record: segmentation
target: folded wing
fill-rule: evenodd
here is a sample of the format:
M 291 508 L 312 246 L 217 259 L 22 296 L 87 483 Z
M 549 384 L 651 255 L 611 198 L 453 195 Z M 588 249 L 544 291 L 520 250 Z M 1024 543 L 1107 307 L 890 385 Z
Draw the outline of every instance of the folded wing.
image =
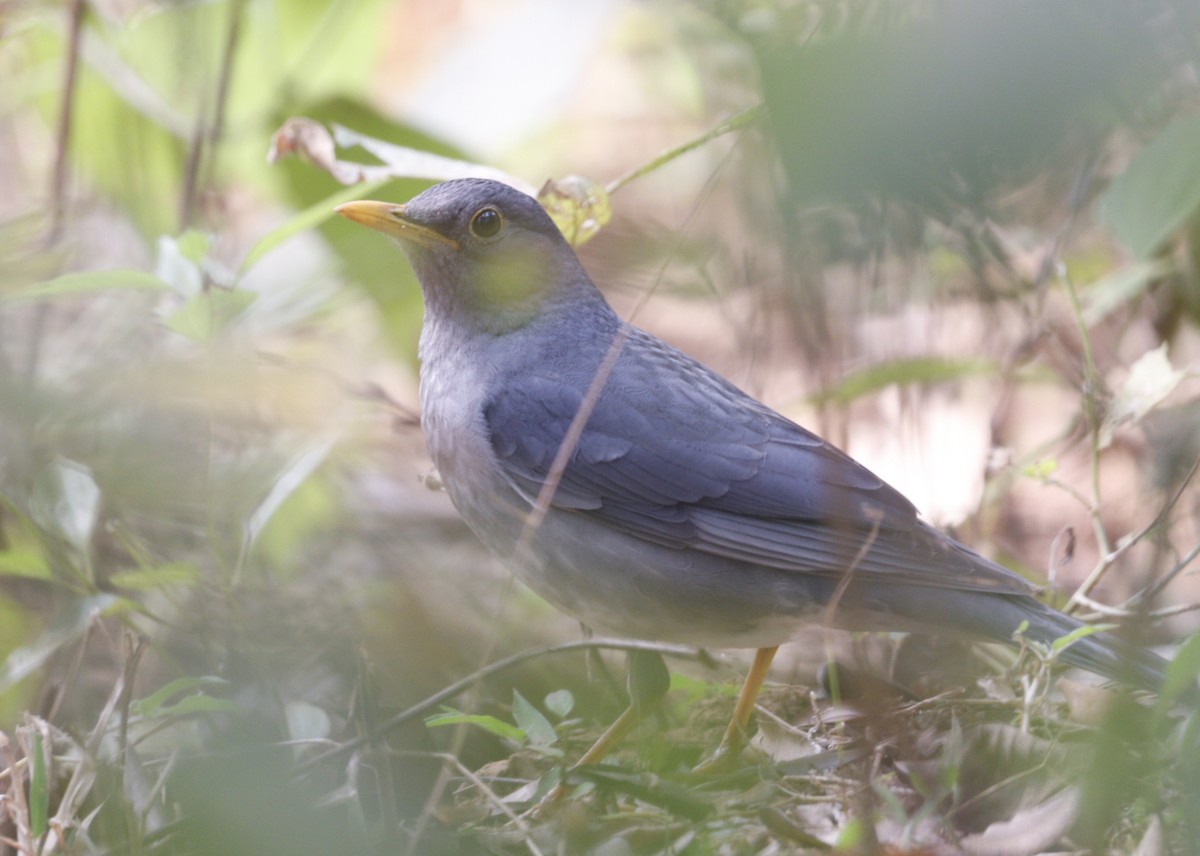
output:
M 924 524 L 904 497 L 865 468 L 818 437 L 754 401 L 698 363 L 642 332 L 633 330 L 569 459 L 551 502 L 555 508 L 589 516 L 630 535 L 676 549 L 695 550 L 781 570 L 841 577 L 847 573 L 907 584 L 1027 594 L 1030 586 L 1022 579 Z M 585 387 L 546 373 L 528 375 L 505 385 L 505 392 L 488 403 L 484 414 L 495 454 L 509 482 L 531 502 L 540 492 L 568 429 L 583 403 Z

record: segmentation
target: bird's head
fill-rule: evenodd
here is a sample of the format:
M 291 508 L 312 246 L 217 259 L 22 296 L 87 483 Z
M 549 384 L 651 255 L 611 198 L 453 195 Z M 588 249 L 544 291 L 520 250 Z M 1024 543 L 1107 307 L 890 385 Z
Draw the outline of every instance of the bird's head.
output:
M 574 253 L 541 205 L 534 199 L 500 182 L 482 179 L 458 179 L 435 185 L 404 204 L 364 201 L 345 203 L 336 209 L 342 216 L 398 239 L 421 284 L 428 313 L 500 332 L 521 327 L 550 307 L 596 293 Z

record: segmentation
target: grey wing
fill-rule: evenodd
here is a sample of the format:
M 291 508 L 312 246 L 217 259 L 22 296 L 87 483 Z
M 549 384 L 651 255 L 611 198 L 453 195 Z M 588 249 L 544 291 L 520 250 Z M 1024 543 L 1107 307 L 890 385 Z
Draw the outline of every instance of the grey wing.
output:
M 859 577 L 881 575 L 893 582 L 1027 594 L 1028 583 L 922 523 L 910 502 L 864 467 L 811 433 L 762 406 L 696 362 L 648 337 L 636 336 L 631 338 L 570 456 L 552 500 L 552 507 L 590 516 L 632 536 L 677 549 L 692 549 L 761 566 L 839 577 L 850 571 Z M 555 375 L 524 375 L 487 404 L 484 414 L 495 454 L 512 486 L 531 502 L 539 494 L 570 424 L 583 403 L 583 389 Z

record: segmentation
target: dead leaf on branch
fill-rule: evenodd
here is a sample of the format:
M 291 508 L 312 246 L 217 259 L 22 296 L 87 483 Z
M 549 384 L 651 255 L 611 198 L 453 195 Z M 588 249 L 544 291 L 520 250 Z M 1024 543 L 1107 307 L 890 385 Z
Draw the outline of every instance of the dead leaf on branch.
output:
M 272 164 L 289 155 L 297 156 L 346 185 L 402 178 L 441 181 L 465 178 L 484 178 L 501 182 L 538 199 L 572 246 L 579 246 L 595 235 L 612 217 L 608 194 L 600 184 L 579 176 L 547 180 L 540 190 L 522 179 L 490 166 L 442 156 L 383 141 L 335 124 L 331 126 L 332 132 L 319 122 L 303 117 L 291 117 L 273 134 L 267 158 Z M 383 163 L 367 164 L 339 159 L 336 151 L 355 146 L 361 147 Z
M 364 182 L 404 178 L 438 181 L 472 177 L 497 180 L 532 196 L 536 191 L 533 186 L 514 176 L 488 166 L 446 157 L 375 139 L 336 124 L 332 125 L 333 134 L 322 124 L 306 117 L 291 117 L 273 134 L 267 157 L 268 163 L 274 163 L 288 155 L 295 155 L 329 174 L 340 183 L 348 185 Z M 382 164 L 366 164 L 338 159 L 336 150 L 359 146 L 381 160 Z

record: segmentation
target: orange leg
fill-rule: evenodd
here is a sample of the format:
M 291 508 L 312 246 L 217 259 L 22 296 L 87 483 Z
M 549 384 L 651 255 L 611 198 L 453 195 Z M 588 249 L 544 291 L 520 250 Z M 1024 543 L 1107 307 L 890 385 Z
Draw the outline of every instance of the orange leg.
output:
M 745 743 L 745 733 L 757 696 L 779 646 L 758 649 L 749 672 L 743 684 L 737 700 L 733 715 L 722 740 L 712 757 L 698 765 L 696 772 L 717 772 L 738 757 Z
M 580 757 L 575 766 L 582 766 L 597 763 L 601 761 L 641 722 L 650 711 L 646 705 L 631 704 L 608 728 L 594 744 Z

